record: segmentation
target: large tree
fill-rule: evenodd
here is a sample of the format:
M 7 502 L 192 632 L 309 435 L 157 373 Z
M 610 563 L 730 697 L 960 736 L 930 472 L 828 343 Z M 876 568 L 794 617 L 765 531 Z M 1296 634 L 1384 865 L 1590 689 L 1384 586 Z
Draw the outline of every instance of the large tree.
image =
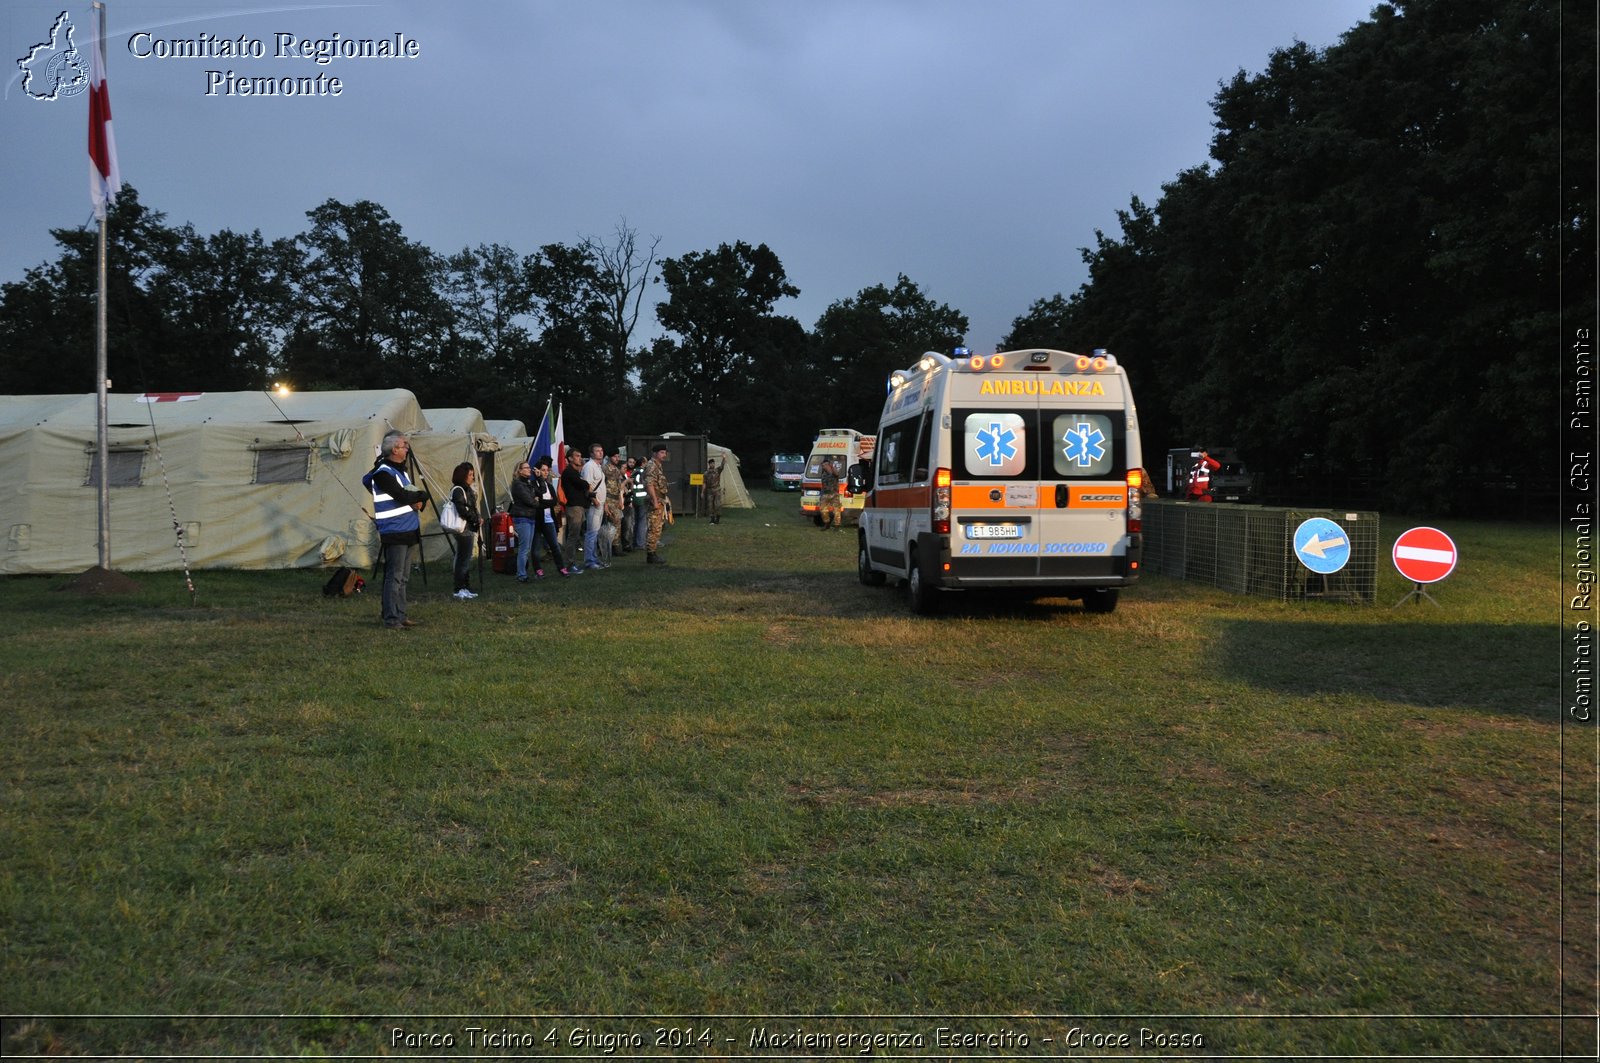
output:
M 443 259 L 421 244 L 409 240 L 384 208 L 367 200 L 348 205 L 331 199 L 308 213 L 312 228 L 296 239 L 306 255 L 299 280 L 295 322 L 284 352 L 285 367 L 299 386 L 424 389 L 445 367 L 439 364 L 450 326 Z
M 440 362 L 451 367 L 442 379 L 435 379 L 429 389 L 430 400 L 443 405 L 465 405 L 491 412 L 490 416 L 517 416 L 526 419 L 536 406 L 543 410 L 539 396 L 546 391 L 534 354 L 537 345 L 533 334 L 535 301 L 525 258 L 504 245 L 491 244 L 464 249 L 446 260 L 446 295 L 452 322 Z
M 118 390 L 232 390 L 260 388 L 267 383 L 292 295 L 290 283 L 295 256 L 291 241 L 264 242 L 258 231 L 247 236 L 226 231 L 202 238 L 189 226 L 169 227 L 163 214 L 145 207 L 133 187 L 125 187 L 107 214 L 107 372 Z M 98 238 L 95 229 L 53 229 L 63 254 L 54 262 L 40 265 L 0 291 L 0 393 L 88 392 L 95 387 Z
M 875 429 L 881 411 L 888 376 L 895 370 L 907 367 L 929 350 L 946 354 L 962 344 L 969 325 L 966 316 L 944 304 L 936 304 L 912 281 L 901 273 L 892 288 L 879 284 L 861 290 L 856 296 L 833 303 L 820 315 L 813 332 L 817 373 L 812 391 L 821 427 L 852 427 L 868 431 Z
M 773 309 L 779 299 L 797 296 L 800 290 L 789 282 L 778 256 L 764 244 L 753 246 L 743 241 L 662 261 L 661 281 L 669 298 L 657 305 L 657 320 L 674 336 L 658 340 L 640 370 L 648 411 L 665 417 L 662 400 L 667 399 L 676 410 L 676 427 L 694 434 L 709 434 L 723 440 L 745 440 L 756 432 L 765 413 L 749 404 L 750 382 L 782 373 L 788 361 L 785 347 L 796 340 L 798 329 L 785 329 Z
M 1295 473 L 1315 473 L 1312 483 L 1370 478 L 1380 489 L 1360 499 L 1416 509 L 1476 504 L 1495 482 L 1530 483 L 1539 464 L 1532 457 L 1553 452 L 1555 425 L 1533 396 L 1554 394 L 1558 369 L 1546 352 L 1558 320 L 1562 231 L 1592 231 L 1592 211 L 1555 208 L 1560 157 L 1554 124 L 1561 85 L 1550 73 L 1561 58 L 1555 0 L 1405 0 L 1382 6 L 1325 52 L 1297 44 L 1275 51 L 1260 75 L 1237 74 L 1216 95 L 1212 163 L 1179 174 L 1152 211 L 1138 203 L 1122 216 L 1122 239 L 1096 238 L 1088 283 L 1066 303 L 1044 301 L 1013 327 L 1014 336 L 1036 336 L 1041 326 L 1072 341 L 1117 349 L 1139 389 L 1147 449 L 1202 440 L 1240 445 L 1279 484 Z M 1578 20 L 1592 43 L 1593 8 Z

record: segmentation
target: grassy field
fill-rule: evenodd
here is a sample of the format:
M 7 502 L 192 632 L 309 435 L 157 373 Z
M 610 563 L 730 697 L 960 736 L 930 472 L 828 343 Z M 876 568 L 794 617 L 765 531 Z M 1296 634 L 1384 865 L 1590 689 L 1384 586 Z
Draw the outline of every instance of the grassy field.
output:
M 376 598 L 324 600 L 318 572 L 197 572 L 194 603 L 178 574 L 141 574 L 128 595 L 84 596 L 65 577 L 0 580 L 5 859 L 0 862 L 0 997 L 6 1054 L 469 1053 L 516 1045 L 520 1054 L 855 1054 L 872 1034 L 874 1055 L 1133 1054 L 1544 1055 L 1593 1047 L 1594 1024 L 1554 1016 L 1594 1011 L 1594 732 L 1561 726 L 1560 549 L 1555 532 L 1530 525 L 1448 524 L 1466 560 L 1427 604 L 1390 609 L 1410 587 L 1385 563 L 1376 606 L 1264 602 L 1152 576 L 1101 617 L 1069 605 L 970 602 L 934 619 L 910 616 L 900 592 L 856 583 L 852 534 L 820 533 L 784 501 L 671 530 L 665 570 L 626 556 L 607 572 L 522 586 L 492 573 L 480 600 L 452 601 L 442 564 L 412 584 L 414 631 L 383 631 Z

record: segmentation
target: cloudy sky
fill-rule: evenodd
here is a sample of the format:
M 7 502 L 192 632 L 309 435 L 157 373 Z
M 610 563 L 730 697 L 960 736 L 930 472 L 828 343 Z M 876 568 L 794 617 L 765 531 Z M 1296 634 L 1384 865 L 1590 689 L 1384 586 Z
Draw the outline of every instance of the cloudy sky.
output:
M 109 0 L 108 74 L 121 170 L 147 205 L 202 232 L 259 230 L 270 238 L 303 232 L 308 211 L 329 199 L 380 203 L 412 238 L 443 254 L 494 241 L 528 254 L 543 244 L 609 236 L 624 221 L 671 257 L 737 240 L 770 245 L 802 294 L 777 306 L 809 328 L 828 305 L 902 273 L 970 319 L 969 346 L 990 350 L 1035 299 L 1075 290 L 1085 278 L 1080 253 L 1135 195 L 1154 203 L 1164 181 L 1207 158 L 1214 92 L 1238 71 L 1260 72 L 1273 49 L 1299 41 L 1323 48 L 1371 12 L 1372 0 L 479 0 L 455 5 L 423 0 L 288 4 Z M 0 108 L 0 282 L 58 255 L 48 230 L 89 224 L 84 94 L 45 99 L 46 75 L 25 83 L 19 66 L 66 9 L 88 57 L 89 4 L 9 0 L 0 6 L 0 48 L 7 62 Z M 341 92 L 288 97 L 229 94 L 232 80 L 338 78 Z M 311 59 L 316 41 L 397 40 L 415 57 Z M 181 50 L 240 40 L 254 55 L 184 57 Z

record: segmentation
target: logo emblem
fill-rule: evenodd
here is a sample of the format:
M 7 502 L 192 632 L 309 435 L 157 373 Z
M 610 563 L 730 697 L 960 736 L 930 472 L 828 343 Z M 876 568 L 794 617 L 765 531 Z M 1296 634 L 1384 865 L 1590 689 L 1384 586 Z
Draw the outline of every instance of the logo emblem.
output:
M 48 39 L 32 47 L 27 54 L 16 61 L 22 73 L 22 88 L 25 94 L 36 100 L 51 101 L 80 94 L 88 88 L 89 76 L 86 62 L 76 48 L 73 40 L 74 28 L 68 12 L 62 11 L 52 26 Z
M 1082 468 L 1088 468 L 1105 457 L 1105 434 L 1088 421 L 1079 421 L 1075 427 L 1064 433 L 1063 440 L 1065 444 L 1064 453 L 1066 460 Z
M 1020 475 L 1026 465 L 1027 436 L 1024 421 L 1018 414 L 986 412 L 968 414 L 963 423 L 965 467 L 969 474 L 982 477 L 1008 477 Z
M 1015 434 L 997 422 L 992 422 L 987 428 L 977 432 L 978 456 L 992 466 L 998 467 L 1016 456 Z

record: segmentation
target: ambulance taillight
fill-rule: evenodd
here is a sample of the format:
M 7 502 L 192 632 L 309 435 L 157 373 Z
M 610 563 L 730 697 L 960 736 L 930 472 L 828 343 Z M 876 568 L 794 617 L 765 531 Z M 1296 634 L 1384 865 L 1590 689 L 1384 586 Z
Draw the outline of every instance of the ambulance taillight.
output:
M 950 534 L 951 503 L 951 471 L 947 468 L 937 468 L 935 476 L 931 517 L 934 533 L 939 534 Z
M 1142 532 L 1142 498 L 1144 474 L 1142 469 L 1129 470 L 1126 476 L 1127 498 L 1127 532 L 1132 535 Z

